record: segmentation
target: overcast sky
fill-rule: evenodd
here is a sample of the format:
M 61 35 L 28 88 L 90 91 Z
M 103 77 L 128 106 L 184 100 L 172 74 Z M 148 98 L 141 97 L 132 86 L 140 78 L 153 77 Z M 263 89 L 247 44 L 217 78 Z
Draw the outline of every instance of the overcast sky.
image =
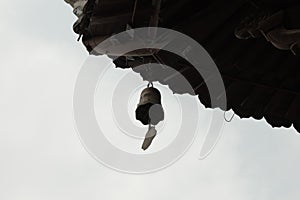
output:
M 143 175 L 133 175 L 123 174 L 109 169 L 101 165 L 88 154 L 81 144 L 76 132 L 72 107 L 72 100 L 75 81 L 81 67 L 88 56 L 82 44 L 76 41 L 77 37 L 72 30 L 72 25 L 76 19 L 72 13 L 72 9 L 62 0 L 37 0 L 17 1 L 1 0 L 1 10 L 0 14 L 1 26 L 0 50 L 1 54 L 0 65 L 0 125 L 1 138 L 0 143 L 0 200 L 75 200 L 88 199 L 131 200 L 170 199 L 179 200 L 183 199 L 194 200 L 198 199 L 215 200 L 223 199 L 240 200 L 280 200 L 284 199 L 295 200 L 300 198 L 300 191 L 298 186 L 300 182 L 300 138 L 294 129 L 272 129 L 264 120 L 240 119 L 236 116 L 233 121 L 225 125 L 223 137 L 211 155 L 205 160 L 198 160 L 201 141 L 201 137 L 197 140 L 185 156 L 172 166 L 166 169 L 153 174 Z M 199 103 L 202 117 L 209 116 L 211 111 L 203 108 Z M 103 63 L 110 61 L 103 57 Z M 206 128 L 204 123 L 201 131 Z

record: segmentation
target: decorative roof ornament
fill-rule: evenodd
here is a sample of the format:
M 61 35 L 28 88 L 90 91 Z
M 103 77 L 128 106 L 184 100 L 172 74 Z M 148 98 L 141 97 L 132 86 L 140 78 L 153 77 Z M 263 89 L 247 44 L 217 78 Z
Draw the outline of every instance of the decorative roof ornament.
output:
M 65 2 L 66 2 L 72 6 L 73 8 L 73 13 L 78 17 L 80 17 L 83 13 L 84 6 L 85 6 L 88 1 L 89 0 L 65 0 Z

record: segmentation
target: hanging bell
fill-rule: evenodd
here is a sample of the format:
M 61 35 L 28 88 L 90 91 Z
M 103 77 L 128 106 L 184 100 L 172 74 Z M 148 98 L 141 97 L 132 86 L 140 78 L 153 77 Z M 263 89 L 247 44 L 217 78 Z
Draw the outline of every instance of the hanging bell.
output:
M 142 122 L 142 124 L 146 125 L 151 124 L 156 126 L 159 122 L 164 120 L 164 112 L 161 103 L 161 95 L 158 89 L 154 88 L 153 85 L 149 88 L 150 83 L 147 88 L 143 90 L 140 97 L 140 101 L 136 110 L 136 119 Z

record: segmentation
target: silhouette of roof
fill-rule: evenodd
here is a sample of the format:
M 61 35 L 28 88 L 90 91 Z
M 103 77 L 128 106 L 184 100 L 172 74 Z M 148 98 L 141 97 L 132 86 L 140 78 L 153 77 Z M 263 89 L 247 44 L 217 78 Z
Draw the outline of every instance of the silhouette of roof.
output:
M 234 34 L 234 30 L 243 18 L 258 10 L 267 10 L 272 12 L 283 9 L 288 9 L 292 6 L 300 6 L 299 0 L 282 1 L 278 0 L 258 0 L 254 1 L 244 0 L 208 0 L 204 1 L 194 0 L 163 0 L 160 12 L 159 26 L 179 31 L 191 37 L 197 41 L 204 47 L 214 60 L 223 78 L 226 90 L 227 102 L 227 110 L 231 109 L 242 118 L 252 117 L 256 119 L 265 118 L 268 123 L 274 127 L 289 127 L 293 124 L 296 130 L 300 132 L 300 88 L 300 57 L 294 55 L 289 51 L 278 50 L 263 38 L 244 40 L 237 39 Z M 125 30 L 130 22 L 132 27 L 139 27 L 148 26 L 152 10 L 150 0 L 138 0 L 133 22 L 131 17 L 136 0 L 89 0 L 84 10 L 86 19 L 81 22 L 80 26 L 74 27 L 74 31 L 83 36 L 82 41 L 90 53 L 95 45 L 111 35 Z M 164 51 L 160 51 L 154 56 L 134 56 L 129 60 L 123 56 L 114 61 L 117 67 L 124 68 L 133 68 L 139 65 L 144 61 L 151 62 L 159 61 L 174 68 L 189 81 L 201 103 L 207 107 L 211 107 L 211 102 L 208 91 L 203 79 L 188 62 L 176 56 Z M 189 91 L 182 91 L 176 84 L 177 75 L 173 74 L 172 78 L 166 80 L 162 77 L 157 76 L 157 81 L 170 87 L 176 93 L 182 94 Z M 145 71 L 138 71 L 145 80 L 149 79 Z

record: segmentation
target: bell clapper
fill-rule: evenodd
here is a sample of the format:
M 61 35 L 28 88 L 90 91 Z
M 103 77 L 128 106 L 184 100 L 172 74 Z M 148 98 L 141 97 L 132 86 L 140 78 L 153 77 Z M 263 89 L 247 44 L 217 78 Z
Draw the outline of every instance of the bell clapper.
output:
M 143 150 L 149 149 L 148 148 L 151 144 L 157 133 L 157 129 L 156 131 L 155 126 L 151 125 L 151 122 L 149 122 L 149 125 L 148 130 L 145 137 L 142 147 Z

